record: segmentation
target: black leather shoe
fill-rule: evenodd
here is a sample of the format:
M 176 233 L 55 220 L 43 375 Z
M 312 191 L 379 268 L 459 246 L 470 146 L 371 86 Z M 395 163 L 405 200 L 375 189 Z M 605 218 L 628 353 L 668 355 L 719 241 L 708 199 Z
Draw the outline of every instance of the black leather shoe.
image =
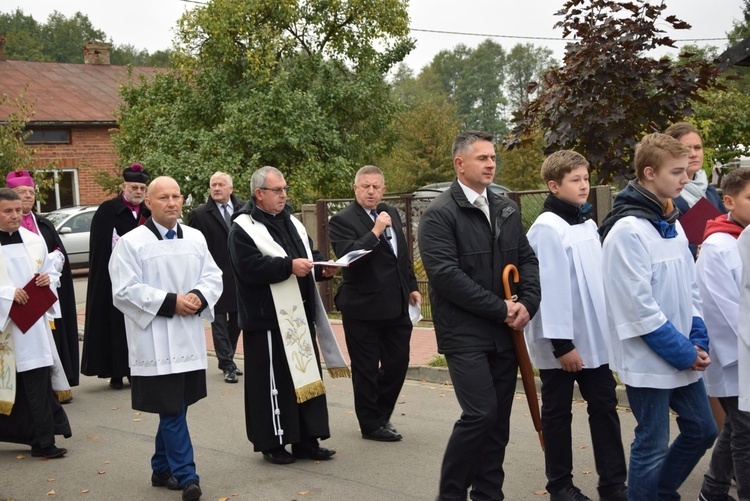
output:
M 398 441 L 402 439 L 402 435 L 395 433 L 389 429 L 385 426 L 381 426 L 381 427 L 371 432 L 362 432 L 362 437 L 366 439 L 385 442 L 391 442 Z
M 235 367 L 235 372 L 237 376 L 242 376 L 243 374 L 243 373 L 239 368 Z
M 232 368 L 224 370 L 224 381 L 227 383 L 236 383 L 239 381 L 238 380 L 235 368 Z
M 400 434 L 399 433 L 393 424 L 389 421 L 387 421 L 384 426 L 389 430 L 396 434 Z
M 293 463 L 296 461 L 295 457 L 291 454 L 283 447 L 280 447 L 275 449 L 264 451 L 263 454 L 264 459 L 270 463 L 275 464 L 284 465 Z
M 188 480 L 183 489 L 182 496 L 182 501 L 196 501 L 201 497 L 202 493 L 198 481 L 193 479 L 194 480 Z
M 158 473 L 152 472 L 151 482 L 152 486 L 157 487 L 166 487 L 170 490 L 180 490 L 179 482 L 177 480 L 171 473 L 169 470 L 156 474 Z
M 118 389 L 118 390 L 123 388 L 123 381 L 122 377 L 118 377 L 120 378 L 111 378 L 109 384 L 110 387 L 114 389 Z
M 36 447 L 32 447 L 32 451 L 31 453 L 32 457 L 41 457 L 45 458 L 50 459 L 58 458 L 63 456 L 67 453 L 67 449 L 63 448 L 59 448 L 53 445 L 45 448 Z
M 292 454 L 294 458 L 301 459 L 308 459 L 320 461 L 321 460 L 329 460 L 337 451 L 318 446 L 314 448 L 301 448 L 292 446 Z

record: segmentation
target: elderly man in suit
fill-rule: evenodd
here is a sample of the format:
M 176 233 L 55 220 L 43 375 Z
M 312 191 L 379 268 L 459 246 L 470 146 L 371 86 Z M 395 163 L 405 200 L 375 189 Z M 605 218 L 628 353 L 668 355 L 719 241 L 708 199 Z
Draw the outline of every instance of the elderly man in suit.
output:
M 210 194 L 211 200 L 195 208 L 190 214 L 188 220 L 189 226 L 199 230 L 206 238 L 211 255 L 222 271 L 223 293 L 215 307 L 215 319 L 211 324 L 213 341 L 219 369 L 223 371 L 225 383 L 238 383 L 238 376 L 242 374 L 233 360 L 241 330 L 238 323 L 238 309 L 234 275 L 232 273 L 227 241 L 232 215 L 241 209 L 245 202 L 237 198 L 233 193 L 233 182 L 231 176 L 223 172 L 215 172 L 210 179 Z
M 336 255 L 340 257 L 351 251 L 363 249 L 373 251 L 343 270 L 343 282 L 335 298 L 337 307 L 342 313 L 347 347 L 350 356 L 356 413 L 363 438 L 387 442 L 402 440 L 402 436 L 389 421 L 406 375 L 409 361 L 409 346 L 412 329 L 408 304 L 421 304 L 421 298 L 409 256 L 411 250 L 407 245 L 397 210 L 380 202 L 385 191 L 384 175 L 377 166 L 363 166 L 355 176 L 354 191 L 356 200 L 331 218 L 328 233 Z

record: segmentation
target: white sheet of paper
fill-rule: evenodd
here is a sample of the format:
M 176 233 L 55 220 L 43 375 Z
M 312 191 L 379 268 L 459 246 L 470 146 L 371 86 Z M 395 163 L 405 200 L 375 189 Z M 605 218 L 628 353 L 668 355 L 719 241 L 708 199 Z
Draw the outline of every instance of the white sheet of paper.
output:
M 421 314 L 421 305 L 418 303 L 413 304 L 409 303 L 409 314 L 412 324 L 414 325 L 418 322 L 424 318 Z
M 312 263 L 315 265 L 319 265 L 339 267 L 348 267 L 348 265 L 373 251 L 369 250 L 361 249 L 352 251 L 343 256 L 334 262 L 326 261 L 318 261 Z

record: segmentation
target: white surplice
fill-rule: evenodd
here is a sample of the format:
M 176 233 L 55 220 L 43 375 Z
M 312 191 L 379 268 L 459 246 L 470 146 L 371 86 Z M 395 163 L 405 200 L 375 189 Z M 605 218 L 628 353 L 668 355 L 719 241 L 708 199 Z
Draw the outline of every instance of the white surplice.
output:
M 181 373 L 207 368 L 205 333 L 202 318 L 209 322 L 214 320 L 213 309 L 222 292 L 222 273 L 212 258 L 202 233 L 190 227 L 182 225 L 183 239 L 161 240 L 146 226 L 142 225 L 122 236 L 115 245 L 109 264 L 114 305 L 124 314 L 128 345 L 131 374 L 135 376 L 150 376 Z M 165 317 L 156 315 L 168 293 L 186 294 L 193 289 L 200 290 L 209 305 L 198 315 Z
M 677 234 L 675 238 L 662 238 L 650 222 L 642 218 L 628 216 L 616 222 L 603 243 L 603 263 L 604 287 L 608 310 L 609 330 L 611 345 L 610 364 L 622 382 L 637 387 L 668 389 L 686 386 L 700 379 L 702 372 L 692 370 L 679 371 L 658 355 L 642 340 L 641 336 L 655 331 L 669 320 L 681 335 L 689 337 L 694 316 L 702 317 L 700 296 L 695 277 L 695 267 L 686 236 L 679 222 L 675 223 Z
M 550 339 L 563 339 L 572 340 L 587 369 L 594 369 L 608 362 L 607 320 L 601 266 L 601 246 L 595 222 L 591 220 L 572 226 L 551 211 L 540 215 L 529 230 L 527 237 L 538 258 L 542 297 L 539 310 L 524 330 L 530 357 L 534 366 L 540 369 L 561 369 L 561 364 L 553 354 L 553 349 Z
M 742 275 L 742 266 L 736 238 L 728 233 L 714 233 L 703 242 L 696 265 L 697 280 L 703 304 L 704 321 L 709 335 L 711 364 L 705 369 L 704 380 L 708 395 L 716 397 L 730 397 L 737 396 L 739 391 L 737 365 L 739 299 Z
M 22 288 L 33 278 L 35 273 L 51 273 L 54 264 L 48 259 L 46 245 L 41 237 L 21 227 L 19 233 L 24 244 L 0 245 L 2 263 L 0 263 L 0 322 L 1 326 L 0 331 L 4 330 L 11 321 L 9 316 L 16 288 Z M 55 302 L 48 312 L 37 320 L 25 334 L 12 322 L 12 330 L 16 368 L 20 372 L 53 365 L 53 350 L 56 350 L 50 330 L 49 320 L 59 314 L 59 302 Z M 56 293 L 53 283 L 49 287 Z
M 743 268 L 742 279 L 742 287 L 740 295 L 740 303 L 738 329 L 738 379 L 743 382 L 739 386 L 739 409 L 750 413 L 750 234 L 747 227 L 742 233 L 737 242 Z

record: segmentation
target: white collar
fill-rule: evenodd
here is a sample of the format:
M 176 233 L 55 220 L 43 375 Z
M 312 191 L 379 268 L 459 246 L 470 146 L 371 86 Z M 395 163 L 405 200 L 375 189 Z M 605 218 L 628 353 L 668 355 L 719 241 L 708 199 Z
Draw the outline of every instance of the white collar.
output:
M 485 188 L 481 194 L 478 193 L 472 189 L 462 183 L 457 179 L 459 185 L 463 191 L 469 203 L 473 205 L 475 201 L 480 195 L 485 197 L 485 199 L 489 201 L 487 194 L 487 189 Z

